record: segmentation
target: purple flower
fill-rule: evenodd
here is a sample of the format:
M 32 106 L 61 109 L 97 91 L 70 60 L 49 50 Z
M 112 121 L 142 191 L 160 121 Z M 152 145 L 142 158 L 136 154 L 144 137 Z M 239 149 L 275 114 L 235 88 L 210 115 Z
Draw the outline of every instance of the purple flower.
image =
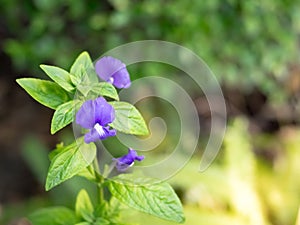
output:
M 103 140 L 108 137 L 116 135 L 116 130 L 110 128 L 108 125 L 110 123 L 115 119 L 115 112 L 113 107 L 109 104 L 107 102 L 102 96 L 94 100 L 89 100 L 83 103 L 83 104 L 79 110 L 76 115 L 76 123 L 86 129 L 89 129 L 89 132 L 85 134 L 84 139 L 85 143 L 95 142 L 98 140 Z
M 96 72 L 101 79 L 114 85 L 115 87 L 120 88 L 127 88 L 129 87 L 131 83 L 129 74 L 126 68 L 126 65 L 119 60 L 110 56 L 107 56 L 100 59 L 96 62 L 95 67 Z
M 141 161 L 146 157 L 142 156 L 138 156 L 136 151 L 130 148 L 129 149 L 127 154 L 121 157 L 113 159 L 115 162 L 116 160 L 116 167 L 119 172 L 123 172 L 129 168 L 129 167 L 133 166 L 135 160 L 140 161 Z

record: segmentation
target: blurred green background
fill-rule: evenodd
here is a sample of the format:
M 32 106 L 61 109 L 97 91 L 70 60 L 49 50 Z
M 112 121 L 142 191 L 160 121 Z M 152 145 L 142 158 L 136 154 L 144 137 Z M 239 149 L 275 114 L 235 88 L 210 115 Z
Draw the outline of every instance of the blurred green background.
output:
M 49 127 L 52 111 L 33 101 L 15 82 L 15 78 L 32 76 L 46 78 L 39 68 L 40 63 L 57 65 L 67 69 L 80 52 L 87 50 L 94 59 L 113 47 L 133 41 L 148 39 L 171 41 L 191 49 L 205 61 L 216 75 L 223 89 L 228 111 L 228 128 L 221 151 L 213 165 L 203 173 L 197 173 L 202 148 L 182 171 L 170 180 L 184 204 L 188 225 L 200 224 L 219 225 L 229 224 L 274 225 L 295 225 L 300 203 L 300 129 L 299 125 L 300 69 L 299 63 L 300 23 L 300 0 L 276 0 L 254 1 L 230 0 L 190 1 L 148 0 L 144 1 L 132 0 L 83 1 L 77 0 L 0 0 L 0 150 L 0 224 L 27 224 L 23 217 L 40 207 L 56 204 L 66 204 L 71 207 L 75 200 L 75 196 L 80 187 L 85 185 L 85 181 L 79 178 L 69 182 L 49 193 L 45 193 L 43 187 L 48 164 L 47 153 L 60 140 L 67 142 L 72 139 L 72 133 L 70 129 L 51 137 Z M 192 88 L 189 92 L 195 102 L 204 131 L 209 132 L 209 109 L 205 101 L 205 96 L 198 95 Z M 160 72 L 170 73 L 175 72 L 168 67 L 152 64 L 130 69 L 131 74 L 150 75 Z M 154 218 L 128 211 L 124 217 L 129 220 L 143 224 L 171 224 Z M 169 114 L 160 111 L 160 107 L 151 107 L 147 106 L 145 114 Z M 172 145 L 172 138 L 170 134 L 163 147 Z

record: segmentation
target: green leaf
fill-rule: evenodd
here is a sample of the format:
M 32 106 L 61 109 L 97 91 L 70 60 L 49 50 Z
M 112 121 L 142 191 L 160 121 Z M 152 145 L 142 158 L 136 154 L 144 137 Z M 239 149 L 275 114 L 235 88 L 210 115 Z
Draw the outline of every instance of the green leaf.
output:
M 109 97 L 118 101 L 119 101 L 119 97 L 117 92 L 115 88 L 112 84 L 105 82 L 100 82 L 92 85 L 90 89 L 88 94 L 88 98 L 94 98 L 100 96 L 102 96 Z
M 63 142 L 56 144 L 56 148 L 49 153 L 48 156 L 48 157 L 51 162 L 53 158 L 64 150 L 64 146 L 65 147 Z
M 75 208 L 75 211 L 77 216 L 82 218 L 86 221 L 91 222 L 95 219 L 93 214 L 94 210 L 94 209 L 88 194 L 86 191 L 87 190 L 82 189 L 79 193 L 77 197 Z
M 40 65 L 41 69 L 54 81 L 64 89 L 69 92 L 73 92 L 75 89 L 72 83 L 70 76 L 70 74 L 66 71 L 65 70 L 55 66 L 45 65 Z
M 122 132 L 124 133 L 138 135 L 147 135 L 149 132 L 145 122 L 142 116 L 138 110 L 132 105 L 126 102 L 108 102 L 114 107 L 115 111 L 115 119 L 110 125 L 117 130 Z
M 109 181 L 109 189 L 112 195 L 116 198 L 121 202 L 135 209 L 149 214 L 166 220 L 173 221 L 179 223 L 183 223 L 185 220 L 181 203 L 179 199 L 174 191 L 171 186 L 167 183 L 155 183 L 155 181 L 151 179 L 139 178 L 139 184 L 131 182 L 132 178 L 131 174 L 123 174 Z
M 76 86 L 83 83 L 88 84 L 90 85 L 95 83 L 99 81 L 98 80 L 94 67 L 93 63 L 88 53 L 89 52 L 84 51 L 77 57 L 70 70 L 71 78 L 72 81 Z
M 78 56 L 71 67 L 70 72 L 72 74 L 76 76 L 81 76 L 82 70 L 82 68 L 88 69 L 90 68 L 94 69 L 92 61 L 88 53 L 89 52 L 84 51 Z
M 85 178 L 91 181 L 96 182 L 97 182 L 96 176 L 95 172 L 93 168 L 89 168 L 91 167 L 91 165 L 89 166 L 86 168 L 85 168 L 77 174 L 77 175 Z
M 97 218 L 97 220 L 92 224 L 95 225 L 111 225 L 112 223 L 107 220 L 103 218 Z
M 74 100 L 67 102 L 59 106 L 54 113 L 51 123 L 51 134 L 53 134 L 60 130 L 69 124 L 74 120 L 75 114 L 75 113 L 79 108 L 82 103 L 81 101 L 77 100 Z
M 71 210 L 67 208 L 63 207 L 49 207 L 51 208 L 47 208 L 39 210 L 33 213 L 29 216 L 29 220 L 31 221 L 32 225 L 74 225 L 76 222 L 76 217 L 75 213 Z
M 111 214 L 110 216 L 109 212 L 111 208 L 107 201 L 102 201 L 101 203 L 97 204 L 94 211 L 94 215 L 98 218 L 102 218 L 107 216 L 107 215 L 111 217 Z
M 63 89 L 55 83 L 51 81 L 44 80 L 32 78 L 20 78 L 22 79 L 17 79 L 16 81 L 27 93 L 37 101 L 42 104 L 50 108 L 55 109 L 60 105 L 70 100 L 68 93 Z
M 46 181 L 45 187 L 47 191 L 59 184 L 71 178 L 76 175 L 80 172 L 85 168 L 91 164 L 96 155 L 96 147 L 94 143 L 87 144 L 83 141 L 83 137 L 76 140 L 71 144 L 65 147 L 61 147 L 59 153 L 53 157 L 49 169 Z
M 81 223 L 77 223 L 74 225 L 92 225 L 88 222 L 79 222 Z
M 73 84 L 76 86 L 77 90 L 82 91 L 78 89 L 80 88 L 78 87 L 85 86 L 89 86 L 87 87 L 91 86 L 92 83 L 89 78 L 84 68 L 82 66 L 82 72 L 81 76 L 77 76 L 70 74 L 70 78 Z

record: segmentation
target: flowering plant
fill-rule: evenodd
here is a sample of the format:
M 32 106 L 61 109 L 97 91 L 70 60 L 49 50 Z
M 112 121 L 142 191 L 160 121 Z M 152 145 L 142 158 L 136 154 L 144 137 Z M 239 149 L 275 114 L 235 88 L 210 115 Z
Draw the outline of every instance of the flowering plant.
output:
M 51 134 L 54 134 L 74 121 L 74 126 L 80 129 L 80 137 L 75 138 L 74 142 L 66 146 L 60 143 L 49 155 L 51 163 L 47 175 L 45 187 L 47 191 L 75 176 L 82 176 L 97 185 L 99 196 L 94 206 L 85 188 L 78 193 L 74 210 L 64 207 L 52 207 L 39 210 L 28 216 L 33 225 L 114 225 L 127 224 L 120 220 L 121 209 L 117 204 L 123 204 L 135 209 L 163 219 L 179 223 L 185 222 L 182 207 L 179 199 L 172 188 L 168 183 L 139 175 L 138 177 L 129 173 L 136 160 L 141 162 L 145 158 L 129 147 L 127 154 L 117 158 L 112 158 L 110 167 L 106 166 L 103 172 L 100 169 L 97 154 L 97 147 L 96 142 L 115 136 L 117 132 L 121 132 L 134 135 L 148 135 L 148 129 L 140 112 L 130 103 L 120 101 L 118 93 L 116 88 L 129 88 L 131 83 L 129 74 L 124 63 L 119 60 L 109 56 L 99 59 L 94 65 L 87 52 L 83 52 L 76 59 L 69 72 L 58 67 L 41 64 L 41 68 L 53 81 L 30 78 L 17 79 L 17 83 L 38 102 L 50 108 L 55 110 L 51 123 Z M 116 170 L 116 175 L 108 178 L 109 172 Z M 104 189 L 108 190 L 109 194 L 104 195 Z

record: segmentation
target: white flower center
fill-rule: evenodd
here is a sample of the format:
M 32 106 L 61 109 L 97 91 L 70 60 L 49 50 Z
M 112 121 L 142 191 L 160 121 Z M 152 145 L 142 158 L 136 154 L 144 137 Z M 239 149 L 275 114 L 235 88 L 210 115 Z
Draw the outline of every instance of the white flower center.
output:
M 100 123 L 96 123 L 94 126 L 94 127 L 98 133 L 101 137 L 105 135 L 105 132 L 102 126 L 100 125 L 98 124 Z
M 113 84 L 114 80 L 114 79 L 115 78 L 111 77 L 106 81 L 109 83 Z

